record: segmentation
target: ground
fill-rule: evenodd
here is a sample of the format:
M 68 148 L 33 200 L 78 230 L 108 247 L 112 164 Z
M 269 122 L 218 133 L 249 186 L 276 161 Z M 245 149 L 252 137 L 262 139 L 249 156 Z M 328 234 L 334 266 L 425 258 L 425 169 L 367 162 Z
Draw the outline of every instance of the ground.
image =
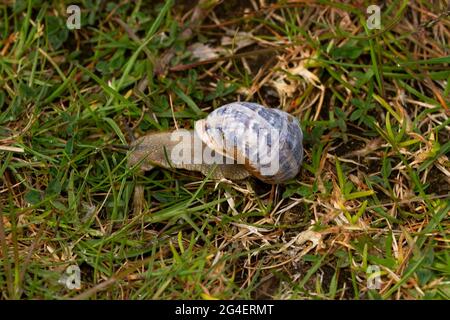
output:
M 450 186 L 450 18 L 446 1 L 386 1 L 379 7 L 380 25 L 376 25 L 376 10 L 367 12 L 370 1 L 199 1 L 53 1 L 21 0 L 0 3 L 0 299 L 446 299 L 450 299 L 449 200 Z M 237 100 L 258 102 L 269 107 L 282 109 L 297 117 L 303 130 L 305 158 L 299 175 L 287 183 L 271 186 L 252 179 L 239 182 L 209 180 L 200 174 L 181 170 L 157 169 L 143 173 L 127 166 L 127 145 L 148 132 L 187 128 L 220 105 Z M 81 11 L 81 28 L 69 29 L 65 22 L 76 22 L 67 6 L 77 4 Z

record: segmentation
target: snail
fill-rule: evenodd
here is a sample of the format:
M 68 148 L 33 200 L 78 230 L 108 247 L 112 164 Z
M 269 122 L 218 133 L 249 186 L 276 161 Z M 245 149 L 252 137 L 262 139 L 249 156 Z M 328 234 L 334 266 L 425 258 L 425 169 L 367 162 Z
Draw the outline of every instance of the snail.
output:
M 162 132 L 152 133 L 141 137 L 132 143 L 128 163 L 129 167 L 137 165 L 144 171 L 157 167 L 185 169 L 193 171 L 198 171 L 205 175 L 209 174 L 212 179 L 221 179 L 240 180 L 253 176 L 266 183 L 273 184 L 279 184 L 295 177 L 298 173 L 303 159 L 302 132 L 297 119 L 285 112 L 277 109 L 267 108 L 256 103 L 242 102 L 234 102 L 220 107 L 212 112 L 204 119 L 196 121 L 193 130 L 187 130 L 181 129 L 168 132 Z

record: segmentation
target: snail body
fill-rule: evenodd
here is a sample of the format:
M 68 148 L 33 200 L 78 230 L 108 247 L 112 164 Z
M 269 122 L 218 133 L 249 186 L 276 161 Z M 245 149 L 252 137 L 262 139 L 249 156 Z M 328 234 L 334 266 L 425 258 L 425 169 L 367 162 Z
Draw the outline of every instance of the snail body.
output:
M 282 183 L 294 177 L 298 174 L 303 157 L 303 150 L 302 143 L 303 135 L 297 120 L 291 115 L 280 110 L 267 108 L 255 103 L 241 102 L 235 102 L 223 106 L 210 113 L 207 117 L 196 122 L 193 130 L 177 130 L 170 132 L 154 133 L 141 137 L 133 143 L 134 150 L 129 154 L 128 165 L 135 165 L 139 163 L 142 170 L 150 170 L 155 166 L 180 168 L 210 174 L 213 179 L 227 178 L 233 180 L 242 180 L 251 175 L 264 182 L 273 184 Z

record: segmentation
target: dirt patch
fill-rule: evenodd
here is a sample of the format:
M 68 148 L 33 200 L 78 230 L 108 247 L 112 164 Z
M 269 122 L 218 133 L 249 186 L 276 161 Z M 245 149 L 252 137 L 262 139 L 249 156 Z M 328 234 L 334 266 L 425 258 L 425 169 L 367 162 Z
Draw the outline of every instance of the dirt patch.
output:
M 219 20 L 223 20 L 234 19 L 243 17 L 243 16 L 246 11 L 250 12 L 254 11 L 251 1 L 247 0 L 227 0 L 220 5 L 215 8 L 214 11 L 217 16 Z
M 273 275 L 272 274 L 269 278 L 261 283 L 252 294 L 252 298 L 258 300 L 272 300 L 274 295 L 278 289 L 280 284 L 280 279 L 277 277 Z
M 449 178 L 446 177 L 440 170 L 435 167 L 433 167 L 430 171 L 428 175 L 428 181 L 430 184 L 428 191 L 430 193 L 434 193 L 438 195 L 449 195 L 450 193 L 450 187 Z

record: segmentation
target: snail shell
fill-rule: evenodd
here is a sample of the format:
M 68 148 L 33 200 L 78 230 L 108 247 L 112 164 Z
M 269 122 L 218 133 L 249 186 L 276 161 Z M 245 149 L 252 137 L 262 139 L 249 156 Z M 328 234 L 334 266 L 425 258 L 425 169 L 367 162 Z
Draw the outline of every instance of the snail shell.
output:
M 184 163 L 171 165 L 167 160 L 167 156 L 176 144 L 169 138 L 170 133 L 155 133 L 140 138 L 132 145 L 136 147 L 128 159 L 129 166 L 141 162 L 141 169 L 148 170 L 154 166 L 171 167 L 199 171 L 206 175 L 214 166 L 216 172 L 211 176 L 217 179 L 222 177 L 234 180 L 239 180 L 252 175 L 265 182 L 273 184 L 282 183 L 294 177 L 298 174 L 303 157 L 303 149 L 302 145 L 303 135 L 297 119 L 285 112 L 277 109 L 267 108 L 255 103 L 241 102 L 235 102 L 223 106 L 215 110 L 204 119 L 195 122 L 195 130 L 190 132 L 193 145 L 195 136 L 202 140 L 202 151 L 210 149 L 224 157 L 219 157 L 219 164 L 201 163 Z M 145 157 L 146 161 L 141 160 Z

